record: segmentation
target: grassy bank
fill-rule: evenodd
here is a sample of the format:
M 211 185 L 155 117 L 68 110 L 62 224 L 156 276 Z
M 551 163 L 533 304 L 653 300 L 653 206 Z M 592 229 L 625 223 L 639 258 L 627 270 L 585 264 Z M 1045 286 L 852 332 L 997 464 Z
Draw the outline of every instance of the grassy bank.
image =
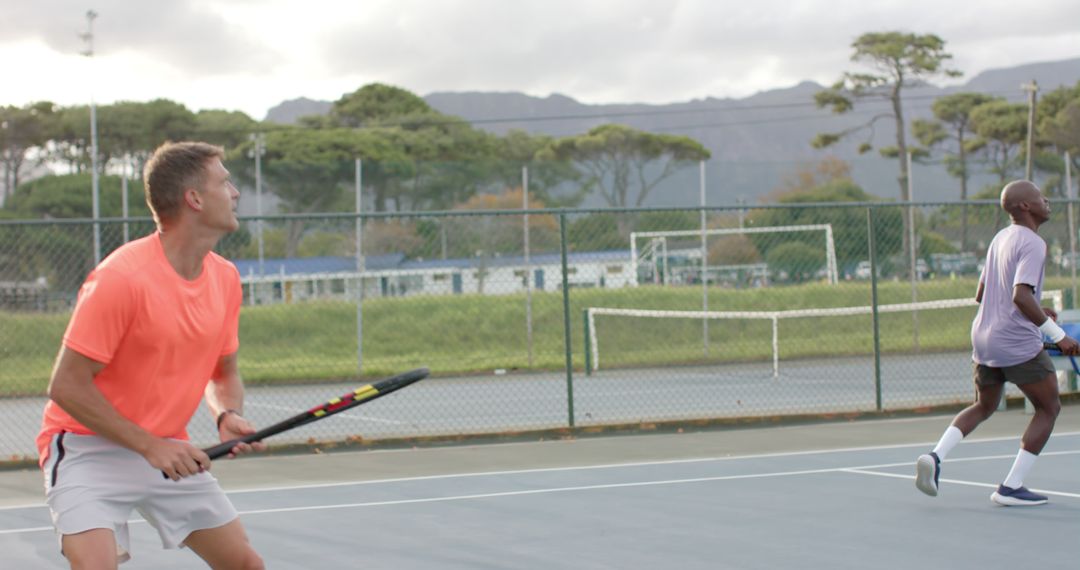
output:
M 364 376 L 379 376 L 427 364 L 437 374 L 529 367 L 524 296 L 458 296 L 372 299 L 364 303 Z M 357 377 L 356 305 L 342 302 L 311 302 L 288 305 L 245 307 L 241 318 L 240 368 L 248 383 L 298 382 Z M 604 367 L 685 363 L 703 360 L 701 320 L 651 321 L 613 317 L 597 324 Z M 42 394 L 69 314 L 52 315 L 0 313 L 0 394 Z M 745 290 L 710 290 L 709 310 L 777 310 L 870 305 L 870 288 L 868 282 L 847 282 L 832 286 L 820 284 Z M 866 317 L 792 319 L 780 323 L 781 356 L 865 354 L 872 349 L 871 319 Z M 648 309 L 699 310 L 702 302 L 700 288 L 642 287 L 617 290 L 575 289 L 571 291 L 570 328 L 575 367 L 583 366 L 582 310 L 587 307 L 618 307 Z M 771 359 L 771 325 L 766 321 L 710 321 L 708 362 Z M 561 370 L 565 365 L 563 302 L 560 293 L 533 293 L 533 369 Z M 918 322 L 920 350 L 965 349 L 973 308 L 920 312 Z M 912 350 L 915 322 L 910 314 L 882 316 L 882 349 L 891 353 Z M 919 285 L 919 301 L 972 297 L 974 279 L 930 281 Z M 911 286 L 900 281 L 879 284 L 879 303 L 911 302 Z M 1050 281 L 1046 288 L 1063 288 L 1066 283 Z

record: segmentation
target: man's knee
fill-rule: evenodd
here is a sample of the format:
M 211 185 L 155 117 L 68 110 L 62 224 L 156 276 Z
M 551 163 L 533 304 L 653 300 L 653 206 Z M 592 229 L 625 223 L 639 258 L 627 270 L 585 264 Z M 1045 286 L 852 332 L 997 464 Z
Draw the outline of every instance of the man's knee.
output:
M 264 562 L 257 552 L 255 552 L 253 548 L 248 547 L 244 558 L 242 568 L 244 570 L 265 570 L 265 566 Z
M 980 416 L 979 417 L 980 421 L 984 421 L 994 414 L 998 407 L 998 402 L 987 399 L 980 399 L 975 407 Z
M 61 539 L 62 551 L 72 570 L 89 570 L 116 569 L 119 563 L 117 555 L 116 544 L 112 531 L 105 529 L 95 529 L 84 532 L 65 536 Z
M 1055 398 L 1043 403 L 1041 407 L 1047 414 L 1054 418 L 1058 417 L 1061 407 L 1060 400 L 1057 398 Z

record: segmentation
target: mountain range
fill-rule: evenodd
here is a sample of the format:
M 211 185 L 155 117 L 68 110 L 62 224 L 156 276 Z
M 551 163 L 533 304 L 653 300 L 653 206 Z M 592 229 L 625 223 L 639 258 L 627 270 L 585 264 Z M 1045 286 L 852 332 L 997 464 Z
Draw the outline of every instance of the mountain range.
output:
M 483 129 L 501 135 L 514 128 L 558 137 L 576 135 L 601 124 L 619 123 L 650 132 L 684 135 L 700 142 L 713 153 L 706 170 L 709 205 L 727 205 L 761 200 L 798 168 L 832 155 L 850 163 L 855 181 L 872 194 L 887 199 L 899 198 L 897 160 L 881 158 L 876 152 L 859 155 L 857 147 L 868 140 L 878 147 L 895 145 L 895 127 L 891 117 L 876 121 L 873 133 L 856 133 L 826 150 L 812 149 L 810 142 L 816 134 L 853 128 L 890 109 L 884 100 L 857 102 L 854 111 L 841 116 L 815 107 L 813 95 L 826 87 L 808 80 L 790 87 L 765 91 L 743 98 L 709 98 L 666 104 L 587 104 L 561 94 L 538 97 L 516 92 L 435 92 L 422 97 L 437 111 L 462 118 Z M 995 95 L 1017 103 L 1027 102 L 1027 95 L 1020 85 L 1035 80 L 1041 93 L 1080 82 L 1080 58 L 982 71 L 964 83 L 941 87 L 930 84 L 904 89 L 905 119 L 931 118 L 931 105 L 935 99 L 952 93 L 974 91 Z M 958 183 L 936 164 L 913 167 L 914 200 L 940 201 L 958 199 Z M 646 201 L 647 206 L 690 206 L 699 204 L 698 168 L 687 169 Z M 301 98 L 284 102 L 270 109 L 265 120 L 287 124 L 295 123 L 300 116 L 327 113 L 333 102 Z M 976 189 L 995 181 L 985 173 L 974 180 Z M 603 205 L 586 201 L 586 206 Z

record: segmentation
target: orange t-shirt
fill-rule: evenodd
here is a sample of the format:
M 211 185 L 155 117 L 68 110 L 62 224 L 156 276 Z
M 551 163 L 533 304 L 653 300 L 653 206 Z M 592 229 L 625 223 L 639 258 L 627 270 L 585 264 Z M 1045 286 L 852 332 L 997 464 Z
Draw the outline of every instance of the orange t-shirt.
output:
M 237 270 L 229 261 L 211 252 L 204 258 L 202 273 L 191 282 L 178 275 L 166 258 L 158 232 L 119 247 L 89 275 L 79 292 L 77 302 L 63 340 L 64 346 L 106 366 L 94 377 L 94 384 L 119 413 L 155 436 L 187 439 L 186 426 L 194 414 L 220 358 L 238 350 L 238 320 L 243 295 Z M 94 434 L 51 400 L 45 406 L 42 428 L 36 441 L 42 463 L 53 434 L 63 431 L 79 434 Z

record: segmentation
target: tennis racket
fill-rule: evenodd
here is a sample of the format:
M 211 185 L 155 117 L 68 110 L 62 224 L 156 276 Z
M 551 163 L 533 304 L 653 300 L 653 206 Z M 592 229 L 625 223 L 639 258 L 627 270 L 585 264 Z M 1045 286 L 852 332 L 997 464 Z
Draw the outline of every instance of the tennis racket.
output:
M 428 376 L 429 368 L 419 368 L 363 386 L 351 392 L 248 435 L 221 443 L 203 450 L 212 460 L 228 454 L 237 444 L 257 442 L 269 437 L 325 418 L 379 398 L 412 384 Z
M 1052 356 L 1064 356 L 1057 344 L 1050 342 L 1044 342 L 1043 345 L 1045 350 Z M 1069 355 L 1068 357 L 1074 372 L 1078 375 L 1080 375 L 1080 367 L 1073 356 Z
M 218 444 L 203 450 L 211 460 L 227 455 L 237 444 L 257 442 L 269 437 L 322 419 L 371 401 L 412 384 L 428 376 L 430 372 L 428 368 L 419 368 L 363 386 L 351 392 L 248 435 Z M 169 477 L 163 472 L 163 476 Z

